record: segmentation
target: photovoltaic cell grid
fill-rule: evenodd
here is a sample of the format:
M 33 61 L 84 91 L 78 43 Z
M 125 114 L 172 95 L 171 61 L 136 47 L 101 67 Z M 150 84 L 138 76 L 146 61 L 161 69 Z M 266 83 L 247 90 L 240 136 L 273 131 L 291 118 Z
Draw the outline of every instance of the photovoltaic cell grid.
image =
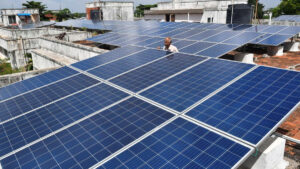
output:
M 270 132 L 279 124 L 281 120 L 285 118 L 293 107 L 300 102 L 300 72 L 289 71 L 264 67 L 259 67 L 236 82 L 221 91 L 192 110 L 187 113 L 187 115 L 235 136 L 256 145 Z
M 51 168 L 55 167 L 64 168 L 70 168 L 74 167 L 81 168 L 88 168 L 107 157 L 151 130 L 173 117 L 174 115 L 143 101 L 136 98 L 130 98 L 79 123 L 69 128 L 16 153 L 2 160 L 1 163 L 3 168 Z
M 274 21 L 285 21 L 296 22 L 300 22 L 300 16 L 298 15 L 282 15 L 274 19 L 272 20 Z
M 118 29 L 112 29 L 115 35 L 111 36 L 107 36 L 99 35 L 104 38 L 90 38 L 90 40 L 97 42 L 111 44 L 115 45 L 120 46 L 131 44 L 135 44 L 141 46 L 151 45 L 150 43 L 155 41 L 156 43 L 160 42 L 154 39 L 150 40 L 146 44 L 142 43 L 140 45 L 140 40 L 136 41 L 133 37 L 137 37 L 143 35 L 147 35 L 148 37 L 143 37 L 143 41 L 150 37 L 162 38 L 170 36 L 173 38 L 177 38 L 181 39 L 201 41 L 215 42 L 219 43 L 226 40 L 229 45 L 233 44 L 228 41 L 228 39 L 238 35 L 245 32 L 252 34 L 248 38 L 245 33 L 246 38 L 242 41 L 240 41 L 238 45 L 243 45 L 249 42 L 254 39 L 252 33 L 258 33 L 257 36 L 260 36 L 260 34 L 264 34 L 281 35 L 281 39 L 276 43 L 267 43 L 273 40 L 271 39 L 262 39 L 254 43 L 255 44 L 267 45 L 276 46 L 282 43 L 286 40 L 300 32 L 300 27 L 296 26 L 292 27 L 288 26 L 260 25 L 256 25 L 222 24 L 210 24 L 188 23 L 162 23 L 148 22 L 151 23 L 147 26 L 141 25 L 137 23 L 131 22 L 125 22 L 131 26 L 124 27 L 124 22 L 115 22 L 108 24 L 112 24 L 112 28 L 116 27 Z M 115 40 L 119 38 L 123 40 Z M 247 41 L 245 41 L 246 39 L 251 39 Z
M 47 72 L 38 76 L 28 79 L 24 80 L 2 88 L 0 88 L 0 101 L 2 101 L 11 97 L 13 97 L 28 91 L 41 87 L 50 83 L 55 82 L 57 81 L 76 74 L 79 72 L 67 67 L 64 67 L 53 71 Z
M 5 123 L 0 125 L 1 136 L 0 139 L 0 156 L 4 155 L 34 141 L 70 124 L 95 112 L 128 96 L 129 95 L 105 84 L 101 84 L 94 87 L 87 89 L 82 92 L 78 93 L 67 98 L 54 103 L 34 111 L 30 113 Z
M 51 102 L 68 95 L 93 85 L 100 82 L 99 81 L 82 74 L 80 74 L 75 76 L 39 89 L 11 99 L 5 101 L 0 104 L 0 122 L 4 121 L 22 114 Z
M 222 60 L 210 59 L 172 78 L 149 89 L 141 93 L 141 95 L 147 98 L 178 111 L 182 111 L 189 107 L 214 91 L 221 87 L 235 78 L 246 71 L 253 67 L 253 65 L 244 64 Z
M 145 48 L 133 46 L 128 46 L 124 47 L 118 48 L 103 54 L 87 59 L 73 64 L 71 65 L 73 66 L 84 71 L 101 65 L 123 57 L 140 51 L 144 50 Z
M 171 168 L 203 168 L 214 169 L 218 168 L 227 169 L 234 167 L 246 154 L 250 153 L 253 149 L 242 145 L 229 139 L 208 130 L 208 129 L 201 127 L 181 118 L 180 117 L 154 133 L 128 149 L 106 163 L 99 167 L 99 169 L 122 168 L 160 168 L 164 169 Z
M 168 54 L 168 52 L 164 51 L 156 50 L 152 49 L 148 49 L 131 55 L 122 59 L 116 61 L 93 69 L 89 71 L 88 72 L 94 75 L 103 79 L 108 79 L 117 75 L 125 72 L 131 69 L 133 69 L 137 67 L 162 57 Z
M 179 53 L 174 53 L 164 58 L 152 63 L 120 76 L 110 80 L 111 82 L 116 84 L 122 87 L 132 91 L 137 92 L 158 82 L 182 70 L 199 62 L 204 60 L 206 58 L 196 56 L 183 54 Z

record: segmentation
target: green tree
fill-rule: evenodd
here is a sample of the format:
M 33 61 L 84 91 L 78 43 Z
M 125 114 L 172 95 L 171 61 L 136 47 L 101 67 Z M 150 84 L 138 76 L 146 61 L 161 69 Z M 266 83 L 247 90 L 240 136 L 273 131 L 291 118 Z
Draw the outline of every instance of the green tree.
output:
M 60 12 L 56 14 L 57 18 L 57 21 L 61 21 L 69 19 L 72 17 L 71 12 L 68 8 L 66 8 L 64 9 L 60 11 L 58 11 Z
M 264 5 L 260 3 L 258 3 L 257 12 L 257 17 L 258 19 L 262 19 L 264 15 L 263 8 L 264 10 Z M 253 5 L 254 5 L 254 13 L 256 9 L 256 0 L 248 0 L 248 4 Z
M 282 0 L 280 4 L 275 8 L 272 10 L 274 18 L 275 17 L 276 17 L 280 15 L 299 15 L 300 13 L 300 0 Z
M 26 3 L 23 3 L 22 6 L 26 8 L 35 8 L 39 9 L 39 13 L 41 20 L 45 20 L 44 13 L 47 7 L 46 5 L 42 4 L 42 2 L 30 1 L 26 1 Z
M 150 8 L 158 7 L 157 6 L 157 4 L 151 5 L 144 5 L 140 4 L 140 5 L 136 7 L 135 14 L 136 17 L 143 16 L 144 16 L 144 10 L 150 10 Z

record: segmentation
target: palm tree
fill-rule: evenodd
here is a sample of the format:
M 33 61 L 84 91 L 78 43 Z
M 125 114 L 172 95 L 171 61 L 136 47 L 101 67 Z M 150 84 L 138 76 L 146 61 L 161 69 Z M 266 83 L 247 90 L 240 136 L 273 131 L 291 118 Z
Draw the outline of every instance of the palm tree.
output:
M 28 1 L 25 2 L 27 3 L 23 3 L 22 6 L 26 8 L 35 8 L 39 9 L 39 13 L 41 20 L 45 20 L 44 14 L 44 10 L 45 11 L 47 7 L 46 5 L 42 4 L 42 2 Z

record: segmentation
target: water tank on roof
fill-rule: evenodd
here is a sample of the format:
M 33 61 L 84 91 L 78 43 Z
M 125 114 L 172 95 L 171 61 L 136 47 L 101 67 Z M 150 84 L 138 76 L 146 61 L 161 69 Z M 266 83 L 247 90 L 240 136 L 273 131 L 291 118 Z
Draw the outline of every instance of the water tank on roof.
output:
M 244 4 L 234 4 L 233 7 L 233 12 L 232 23 L 237 24 L 251 24 L 251 23 L 253 16 L 254 7 L 252 5 Z M 229 24 L 231 23 L 231 17 L 232 9 L 232 5 L 228 5 L 227 14 L 227 18 L 226 23 Z

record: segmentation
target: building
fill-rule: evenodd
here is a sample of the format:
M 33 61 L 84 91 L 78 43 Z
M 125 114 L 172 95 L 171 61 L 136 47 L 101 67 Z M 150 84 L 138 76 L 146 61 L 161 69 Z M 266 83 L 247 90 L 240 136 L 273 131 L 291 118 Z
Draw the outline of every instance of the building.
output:
M 134 2 L 119 1 L 102 1 L 100 2 L 95 2 L 87 3 L 86 6 L 86 18 L 90 20 L 116 20 L 133 21 L 134 17 Z
M 5 26 L 14 25 L 18 26 L 35 23 L 39 22 L 40 20 L 39 10 L 37 9 L 1 9 L 0 12 L 0 21 L 1 25 Z
M 228 6 L 232 4 L 232 0 L 213 0 L 209 1 L 205 0 L 173 0 L 170 2 L 164 2 L 158 3 L 158 6 L 147 11 L 145 11 L 145 19 L 148 20 L 152 19 L 156 20 L 176 22 L 182 22 L 180 21 L 190 22 L 213 23 L 226 23 L 227 12 Z M 234 0 L 234 4 L 247 4 L 247 0 Z

